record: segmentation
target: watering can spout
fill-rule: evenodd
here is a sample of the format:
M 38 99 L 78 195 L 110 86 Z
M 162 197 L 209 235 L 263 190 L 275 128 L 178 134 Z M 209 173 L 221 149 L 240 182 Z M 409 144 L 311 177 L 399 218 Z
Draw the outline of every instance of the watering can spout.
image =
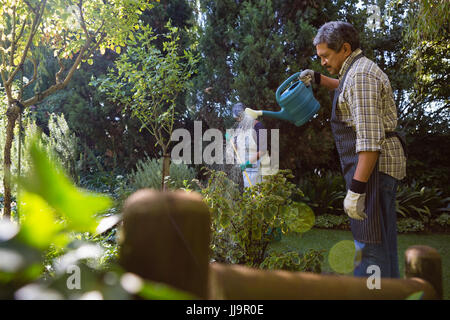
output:
M 264 113 L 260 110 L 255 110 L 248 108 L 246 108 L 244 112 L 248 115 L 254 119 L 256 119 Z
M 260 116 L 265 116 L 282 120 L 289 120 L 289 115 L 283 110 L 277 112 L 262 110 L 254 110 L 249 108 L 245 108 L 245 113 L 254 119 L 256 119 Z

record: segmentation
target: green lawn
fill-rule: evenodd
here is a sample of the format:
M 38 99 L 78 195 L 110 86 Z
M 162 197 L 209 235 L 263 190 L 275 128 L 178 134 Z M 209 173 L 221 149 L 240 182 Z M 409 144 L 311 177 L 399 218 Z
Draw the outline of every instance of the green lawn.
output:
M 328 253 L 335 244 L 343 240 L 353 240 L 351 232 L 347 231 L 319 229 L 313 229 L 301 235 L 290 234 L 284 235 L 280 241 L 272 243 L 269 250 L 282 251 L 302 251 L 308 249 L 325 249 L 325 260 L 323 264 L 323 272 L 333 272 L 328 261 Z M 404 252 L 409 246 L 416 245 L 427 245 L 437 249 L 442 258 L 443 272 L 444 299 L 450 300 L 450 268 L 447 267 L 450 265 L 450 235 L 446 234 L 398 234 L 398 249 L 400 274 L 403 278 L 404 272 Z

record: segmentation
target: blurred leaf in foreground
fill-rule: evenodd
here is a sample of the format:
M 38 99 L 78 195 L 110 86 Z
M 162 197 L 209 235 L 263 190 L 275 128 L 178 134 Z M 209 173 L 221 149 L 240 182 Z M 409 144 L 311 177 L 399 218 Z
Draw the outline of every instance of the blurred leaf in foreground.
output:
M 58 247 L 64 247 L 68 241 L 67 234 L 61 232 L 63 228 L 63 224 L 58 224 L 56 221 L 56 217 L 54 211 L 40 195 L 27 192 L 21 194 L 19 205 L 22 219 L 19 237 L 22 241 L 36 248 L 45 250 L 52 244 Z
M 57 213 L 67 220 L 67 226 L 71 231 L 86 232 L 95 232 L 98 222 L 94 214 L 104 211 L 110 207 L 112 202 L 110 198 L 106 196 L 85 191 L 77 188 L 64 173 L 62 169 L 57 164 L 52 162 L 46 155 L 44 151 L 39 145 L 36 138 L 30 145 L 29 151 L 32 164 L 32 168 L 29 176 L 20 180 L 23 187 L 29 192 L 40 196 L 51 208 L 55 209 Z M 37 205 L 37 198 L 33 198 L 34 206 Z M 49 212 L 46 208 L 42 208 L 40 212 Z M 56 230 L 40 230 L 43 232 L 52 232 Z M 37 209 L 35 206 L 31 211 L 35 213 Z M 47 220 L 49 218 L 47 213 Z
M 422 300 L 423 294 L 424 296 L 424 292 L 423 291 L 419 291 L 419 292 L 414 293 L 407 297 L 406 300 Z

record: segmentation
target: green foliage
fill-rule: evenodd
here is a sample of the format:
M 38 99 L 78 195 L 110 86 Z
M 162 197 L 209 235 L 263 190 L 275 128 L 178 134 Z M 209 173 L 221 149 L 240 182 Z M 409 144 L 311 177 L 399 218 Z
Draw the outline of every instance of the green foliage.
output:
M 145 298 L 156 299 L 192 299 L 192 296 L 161 284 L 155 284 L 145 281 L 136 275 L 126 272 L 116 265 L 110 264 L 106 268 L 99 263 L 105 256 L 101 247 L 92 240 L 100 234 L 105 232 L 104 227 L 99 222 L 98 214 L 110 206 L 111 200 L 106 196 L 78 189 L 71 183 L 59 166 L 46 156 L 46 151 L 34 140 L 29 149 L 32 166 L 28 177 L 21 182 L 25 190 L 19 199 L 21 216 L 20 226 L 6 220 L 0 220 L 0 299 L 83 299 L 90 298 L 115 299 L 130 299 L 135 295 Z M 44 269 L 44 252 L 47 252 L 47 259 L 58 257 L 52 267 L 54 271 L 48 273 Z M 79 287 L 69 288 L 71 276 L 76 274 L 78 269 Z M 106 254 L 106 260 L 115 255 L 114 248 Z
M 274 234 L 268 231 L 280 228 L 283 233 L 290 232 L 305 232 L 314 225 L 314 215 L 312 211 L 306 204 L 299 202 L 294 202 L 292 198 L 303 193 L 288 180 L 294 178 L 289 170 L 280 170 L 277 174 L 264 177 L 264 181 L 250 188 L 246 188 L 241 195 L 238 188 L 234 182 L 227 178 L 225 173 L 220 171 L 209 171 L 210 176 L 206 187 L 201 191 L 205 201 L 212 213 L 212 241 L 211 246 L 214 260 L 222 262 L 244 264 L 254 267 L 259 267 L 266 257 L 266 250 L 268 245 L 274 238 Z
M 46 98 L 33 112 L 36 116 L 38 125 L 47 133 L 48 114 L 55 113 L 59 114 L 63 113 L 69 126 L 76 134 L 82 143 L 82 149 L 84 154 L 81 172 L 83 176 L 94 173 L 92 169 L 100 171 L 99 164 L 105 170 L 113 170 L 117 173 L 121 170 L 130 170 L 136 165 L 136 161 L 146 152 L 153 157 L 157 157 L 158 153 L 155 147 L 156 140 L 145 130 L 140 132 L 141 123 L 138 119 L 132 118 L 130 112 L 124 109 L 122 105 L 108 101 L 107 96 L 88 84 L 92 77 L 97 78 L 107 74 L 108 68 L 114 68 L 114 61 L 120 55 L 107 46 L 105 51 L 95 53 L 92 58 L 94 65 L 81 64 L 80 68 L 75 72 L 69 84 L 63 89 Z M 185 48 L 189 48 L 188 36 L 192 32 L 185 27 L 191 27 L 194 21 L 190 20 L 192 10 L 186 0 L 177 0 L 163 3 L 151 2 L 153 9 L 144 11 L 139 17 L 146 24 L 151 25 L 156 34 L 168 32 L 164 27 L 169 19 L 179 28 L 180 40 L 180 53 Z M 38 66 L 41 73 L 33 85 L 25 89 L 27 97 L 35 91 L 39 92 L 44 90 L 54 83 L 55 78 L 54 74 L 59 70 L 59 66 L 50 48 L 42 46 L 42 58 Z M 183 102 L 184 96 L 180 95 L 177 102 L 176 111 L 180 114 L 175 120 L 175 127 L 181 120 L 181 115 L 185 115 L 186 107 Z M 162 36 L 157 39 L 158 48 L 162 49 L 162 44 L 158 40 L 165 40 Z M 121 54 L 126 51 L 122 47 Z
M 443 212 L 449 212 L 448 205 L 450 202 L 450 197 L 444 198 L 442 191 L 437 188 L 432 188 L 422 187 L 415 183 L 410 186 L 400 186 L 397 195 L 396 206 L 397 214 L 403 217 L 408 217 L 416 219 L 426 224 Z
M 250 107 L 275 106 L 274 91 L 286 76 L 299 70 L 313 53 L 313 47 L 311 43 L 315 31 L 311 21 L 317 19 L 314 23 L 319 24 L 329 18 L 333 19 L 338 10 L 332 5 L 324 1 L 319 1 L 316 5 L 323 8 L 330 17 L 318 16 L 318 11 L 305 2 L 289 2 L 277 0 L 245 1 L 236 2 L 230 1 L 222 1 L 203 0 L 199 2 L 203 13 L 204 25 L 200 39 L 200 48 L 204 54 L 200 72 L 199 85 L 203 96 L 201 100 L 202 106 L 206 108 L 209 104 L 218 104 L 218 114 L 229 114 L 230 110 L 227 106 L 227 100 L 233 101 L 238 99 Z M 202 90 L 207 87 L 212 87 L 212 91 L 206 94 Z M 210 125 L 212 120 L 208 115 L 204 115 Z
M 143 188 L 153 188 L 158 190 L 161 189 L 161 176 L 162 158 L 156 160 L 146 156 L 146 158 L 139 160 L 136 166 L 136 170 L 127 176 L 128 184 L 128 188 L 133 191 Z M 180 164 L 171 163 L 170 170 L 170 176 L 166 177 L 170 189 L 179 189 L 187 186 L 185 181 L 190 182 L 196 177 L 195 170 L 182 163 Z
M 21 139 L 21 174 L 26 174 L 30 167 L 30 160 L 25 151 L 29 142 L 31 137 L 38 133 L 38 128 L 35 122 L 27 113 L 24 113 L 22 121 L 22 131 L 20 135 Z M 19 129 L 20 128 L 16 127 L 14 133 L 14 139 L 12 144 L 11 155 L 11 172 L 12 176 L 17 176 L 19 170 L 18 166 L 19 150 Z M 0 130 L 0 146 L 4 147 L 6 139 L 6 134 L 5 130 Z M 0 115 L 0 126 L 6 126 L 6 118 L 4 115 Z M 4 173 L 3 165 L 0 168 L 2 178 Z M 0 152 L 3 160 L 3 148 Z M 13 190 L 16 188 L 13 186 Z
M 82 1 L 75 4 L 71 1 L 35 1 L 31 2 L 22 0 L 12 1 L 2 1 L 0 8 L 0 54 L 1 58 L 0 71 L 2 85 L 4 89 L 5 98 L 8 102 L 7 125 L 7 133 L 4 158 L 5 182 L 5 205 L 4 212 L 8 217 L 11 213 L 10 154 L 13 132 L 20 111 L 19 104 L 24 108 L 33 106 L 66 86 L 83 61 L 91 65 L 93 53 L 99 49 L 104 52 L 106 46 L 120 54 L 120 47 L 125 45 L 124 40 L 134 31 L 139 28 L 138 22 L 141 11 L 151 7 L 150 3 L 142 0 L 132 1 L 116 0 L 105 6 L 102 0 Z M 42 46 L 49 48 L 59 67 L 52 80 L 56 80 L 49 87 L 32 91 L 31 97 L 23 95 L 30 94 L 29 89 L 42 74 L 43 69 L 39 67 L 39 62 L 44 59 L 42 52 Z
M 200 32 L 199 47 L 203 56 L 196 81 L 197 94 L 193 99 L 195 117 L 205 120 L 209 127 L 226 128 L 229 120 L 226 116 L 231 114 L 230 102 L 241 101 L 251 108 L 275 111 L 281 110 L 275 100 L 276 89 L 289 76 L 303 69 L 314 67 L 317 71 L 326 72 L 314 58 L 315 51 L 311 41 L 316 31 L 323 23 L 339 19 L 339 11 L 345 4 L 350 11 L 354 2 L 349 2 L 336 4 L 328 1 L 317 1 L 312 5 L 306 1 L 263 0 L 259 1 L 222 1 L 200 0 L 204 25 Z M 318 117 L 307 126 L 297 127 L 289 123 L 267 118 L 263 118 L 265 127 L 280 130 L 280 154 L 287 155 L 280 158 L 280 167 L 291 169 L 297 177 L 316 168 L 327 168 L 338 169 L 338 163 L 333 152 L 334 144 L 329 126 L 326 119 L 330 116 L 329 108 L 321 108 Z M 328 91 L 314 88 L 316 96 L 323 106 L 330 103 Z
M 47 153 L 52 159 L 52 161 L 56 161 L 64 167 L 70 174 L 71 178 L 77 181 L 78 175 L 77 167 L 78 163 L 77 158 L 79 157 L 78 142 L 74 133 L 68 127 L 63 115 L 58 116 L 51 114 L 49 124 L 49 135 L 42 133 L 37 125 L 32 113 L 26 111 L 23 115 L 21 130 L 19 133 L 19 127 L 15 127 L 15 133 L 11 153 L 11 163 L 12 161 L 11 172 L 13 177 L 17 177 L 19 173 L 19 136 L 21 144 L 20 151 L 21 156 L 20 167 L 21 176 L 26 175 L 30 169 L 30 159 L 29 155 L 26 151 L 30 144 L 33 137 L 39 135 L 41 142 Z M 6 137 L 5 131 L 2 130 L 0 134 L 0 145 L 4 145 Z M 0 117 L 0 126 L 4 124 L 5 117 Z M 13 184 L 13 191 L 17 191 L 17 186 Z M 15 203 L 13 203 L 12 211 L 16 211 Z M 0 170 L 3 177 L 3 165 Z
M 139 119 L 141 126 L 140 130 L 145 129 L 153 136 L 161 150 L 163 156 L 167 155 L 176 115 L 175 109 L 177 102 L 177 97 L 185 91 L 189 84 L 190 79 L 196 71 L 195 66 L 197 60 L 191 49 L 185 49 L 181 52 L 179 41 L 180 37 L 177 27 L 172 27 L 169 20 L 166 26 L 169 32 L 156 36 L 149 26 L 141 26 L 141 31 L 130 36 L 127 40 L 127 51 L 115 61 L 116 71 L 111 69 L 107 76 L 98 80 L 94 80 L 90 83 L 97 86 L 101 92 L 105 93 L 109 100 L 122 106 L 131 113 L 132 117 Z M 165 167 L 167 162 L 163 162 L 163 178 L 169 175 L 170 169 Z M 162 39 L 162 49 L 158 48 L 155 42 L 158 38 Z
M 138 119 L 130 118 L 129 113 L 123 114 L 123 107 L 107 100 L 104 94 L 89 85 L 92 76 L 97 77 L 106 73 L 108 68 L 113 67 L 113 61 L 118 55 L 108 49 L 104 55 L 97 54 L 93 58 L 94 66 L 83 65 L 73 76 L 71 81 L 66 88 L 48 97 L 34 109 L 32 114 L 44 132 L 49 132 L 48 123 L 50 114 L 63 114 L 70 129 L 75 133 L 81 144 L 77 147 L 82 154 L 82 161 L 79 168 L 79 175 L 92 174 L 94 170 L 100 171 L 125 169 L 129 170 L 133 167 L 143 151 L 153 155 L 155 140 L 146 132 L 139 132 L 140 124 Z M 55 64 L 52 59 L 47 59 L 44 64 L 51 74 L 57 71 Z M 51 84 L 52 78 L 42 79 L 42 84 L 36 83 L 45 88 Z
M 411 38 L 416 42 L 419 43 L 425 40 L 440 38 L 446 31 L 446 23 L 450 20 L 449 13 L 450 7 L 448 2 L 437 0 L 422 0 L 415 3 L 410 8 L 416 10 L 416 17 L 408 16 L 409 27 L 407 30 L 407 36 Z
M 439 216 L 439 217 L 435 219 L 435 222 L 443 227 L 450 227 L 450 214 L 446 213 L 444 213 Z
M 343 208 L 342 204 L 346 194 L 343 176 L 329 171 L 324 174 L 311 174 L 303 176 L 299 182 L 299 186 L 305 195 L 301 200 L 308 204 L 313 209 L 316 216 L 333 213 L 338 215 L 343 213 Z
M 445 215 L 441 220 L 437 220 L 440 215 L 449 212 L 450 198 L 445 196 L 445 194 L 440 188 L 432 187 L 424 187 L 413 181 L 410 185 L 402 183 L 397 191 L 396 206 L 397 215 L 401 218 L 410 218 L 408 219 L 399 219 L 399 232 L 406 232 L 410 231 L 417 232 L 432 229 L 446 230 L 445 223 Z M 335 174 L 328 172 L 321 175 L 315 174 L 305 175 L 300 181 L 298 185 L 305 195 L 299 198 L 311 207 L 316 215 L 315 227 L 320 228 L 334 228 L 348 230 L 349 226 L 348 217 L 343 213 L 342 205 L 345 193 L 344 181 L 341 174 Z
M 315 1 L 313 5 L 306 1 L 223 1 L 201 0 L 200 5 L 204 26 L 201 30 L 199 42 L 202 58 L 197 79 L 196 116 L 206 121 L 209 127 L 224 128 L 228 119 L 222 116 L 230 113 L 229 101 L 241 100 L 251 108 L 278 111 L 279 107 L 274 100 L 276 88 L 290 75 L 302 69 L 309 68 L 328 75 L 318 60 L 312 42 L 316 31 L 324 22 L 340 20 L 352 23 L 360 33 L 361 45 L 365 55 L 376 62 L 389 77 L 399 113 L 399 125 L 411 134 L 418 133 L 418 139 L 449 131 L 448 87 L 448 67 L 446 35 L 449 31 L 443 30 L 448 24 L 448 1 L 376 1 L 381 10 L 381 26 L 373 31 L 366 27 L 369 14 L 367 8 L 376 3 L 352 1 Z M 317 169 L 339 170 L 339 163 L 329 125 L 330 109 L 325 107 L 331 103 L 328 90 L 313 86 L 314 94 L 322 106 L 317 116 L 304 126 L 300 127 L 268 118 L 264 119 L 265 127 L 280 129 L 280 166 L 291 169 L 297 177 Z M 408 167 L 408 179 L 428 179 L 435 184 L 427 186 L 448 187 L 447 148 L 433 148 L 434 152 L 420 153 L 427 146 L 426 142 L 419 145 L 408 135 L 408 144 L 418 152 L 413 158 L 420 161 L 420 166 Z M 420 41 L 412 44 L 405 33 L 411 33 Z M 416 75 L 417 64 L 422 64 L 420 77 Z M 446 134 L 440 142 L 449 141 Z M 420 91 L 420 97 L 412 99 Z
M 450 152 L 449 148 L 442 148 L 442 146 L 447 144 L 450 139 L 450 128 L 445 129 L 450 122 L 446 121 L 445 127 L 439 126 L 431 120 L 426 122 L 420 121 L 424 132 L 417 132 L 408 136 L 408 152 L 409 156 L 407 162 L 407 174 L 406 181 L 409 185 L 415 183 L 422 186 L 438 188 L 442 190 L 446 196 L 450 196 L 450 184 L 447 182 L 450 181 L 450 166 L 446 165 L 450 162 Z M 416 125 L 413 121 L 412 125 Z
M 450 231 L 450 214 L 446 213 L 444 213 L 435 219 L 431 221 L 431 227 L 432 229 L 436 229 L 439 231 L 447 232 Z M 446 209 L 450 209 L 450 205 L 449 207 Z
M 397 222 L 397 230 L 400 234 L 401 233 L 420 232 L 425 230 L 425 226 L 423 222 L 422 221 L 411 218 L 399 218 Z
M 57 115 L 55 114 L 50 114 L 48 125 L 49 135 L 42 135 L 48 154 L 62 164 L 73 180 L 77 183 L 79 179 L 80 159 L 80 143 L 74 132 L 69 127 L 65 119 L 64 114 Z
M 327 229 L 331 228 L 342 229 L 348 230 L 350 228 L 349 217 L 346 215 L 322 214 L 324 215 L 317 216 L 316 218 L 315 227 L 319 228 L 323 228 Z
M 45 149 L 47 155 L 54 161 L 59 163 L 68 172 L 71 179 L 78 183 L 80 168 L 83 164 L 83 158 L 84 154 L 81 149 L 80 143 L 74 132 L 70 130 L 63 114 L 50 114 L 48 124 L 48 134 L 41 132 L 40 127 L 36 124 L 36 120 L 32 113 L 25 112 L 22 121 L 22 129 L 20 133 L 21 145 L 21 174 L 24 175 L 29 171 L 30 165 L 30 160 L 29 155 L 26 151 L 31 142 L 31 138 L 39 135 L 41 140 L 41 144 Z M 12 164 L 11 171 L 13 176 L 18 176 L 19 138 L 19 127 L 16 127 L 11 153 L 11 158 Z M 0 145 L 4 145 L 6 133 L 1 130 L 0 137 Z M 4 124 L 4 118 L 0 116 L 0 126 Z
M 26 179 L 21 179 L 21 183 L 27 192 L 24 196 L 32 197 L 31 201 L 23 201 L 24 210 L 30 210 L 30 214 L 39 214 L 38 208 L 43 207 L 43 212 L 47 212 L 48 217 L 52 216 L 50 207 L 64 217 L 70 229 L 79 232 L 94 232 L 96 227 L 96 222 L 94 217 L 94 213 L 103 211 L 110 207 L 111 203 L 109 198 L 101 195 L 95 194 L 77 189 L 65 175 L 62 169 L 58 166 L 54 169 L 55 165 L 45 156 L 43 151 L 39 148 L 37 143 L 31 143 L 29 152 L 34 166 Z M 49 206 L 44 208 L 43 203 L 39 203 L 39 199 L 45 199 Z
M 422 291 L 418 291 L 420 292 L 416 292 L 408 296 L 405 300 L 422 300 L 422 298 L 424 294 L 424 292 Z
M 92 53 L 99 49 L 104 53 L 107 48 L 120 53 L 120 48 L 125 46 L 125 39 L 139 27 L 138 22 L 141 12 L 152 7 L 151 3 L 144 1 L 129 1 L 115 0 L 105 6 L 102 0 L 83 1 L 75 4 L 71 1 L 53 1 L 31 2 L 20 0 L 15 1 L 3 1 L 0 10 L 1 39 L 0 43 L 1 57 L 1 78 L 10 103 L 14 98 L 24 102 L 25 107 L 39 102 L 44 98 L 63 88 L 71 77 L 82 61 L 92 65 Z M 25 100 L 23 96 L 23 88 L 16 89 L 13 82 L 20 71 L 22 79 L 25 75 L 27 81 L 23 84 L 27 87 L 33 84 L 40 75 L 48 76 L 42 68 L 38 67 L 40 61 L 44 59 L 41 52 L 42 46 L 50 48 L 54 57 L 58 60 L 59 70 L 54 76 L 56 81 L 50 87 L 34 92 L 33 97 Z M 67 73 L 62 77 L 62 72 L 68 69 Z
M 448 1 L 436 0 L 422 0 L 404 4 L 408 9 L 405 21 L 406 25 L 404 36 L 410 52 L 409 66 L 415 73 L 415 80 L 412 98 L 417 104 L 427 104 L 433 101 L 439 103 L 439 110 L 432 112 L 438 120 L 439 116 L 446 115 L 447 123 L 449 118 L 448 110 L 444 113 L 448 104 L 448 99 L 450 91 L 447 85 L 450 66 L 447 53 L 448 49 L 448 25 L 450 21 L 450 5 Z M 421 111 L 417 114 L 421 116 L 425 113 Z
M 275 252 L 270 252 L 266 259 L 261 263 L 260 267 L 263 269 L 276 270 L 299 271 L 308 272 L 321 273 L 322 269 L 322 264 L 324 260 L 323 254 L 326 250 L 318 250 L 310 249 L 302 255 L 296 252 L 279 253 Z
M 4 274 L 5 270 L 0 270 L 3 279 L 7 279 L 6 285 L 15 279 L 22 271 L 30 268 L 35 271 L 30 277 L 26 277 L 25 281 L 34 280 L 40 275 L 42 265 L 40 264 L 42 256 L 39 252 L 48 249 L 52 246 L 63 248 L 69 243 L 70 233 L 74 231 L 83 232 L 95 232 L 97 221 L 93 214 L 108 208 L 110 203 L 109 199 L 103 196 L 86 192 L 75 188 L 57 165 L 56 165 L 45 155 L 44 151 L 35 140 L 29 147 L 30 157 L 33 165 L 27 178 L 20 181 L 25 191 L 21 195 L 19 202 L 21 216 L 20 227 L 14 237 L 9 238 L 6 242 L 1 243 L 2 247 L 18 257 L 22 257 L 28 251 L 34 252 L 33 259 L 22 265 L 6 265 L 9 270 Z M 15 247 L 22 248 L 26 251 L 20 250 L 14 251 Z
M 98 87 L 100 91 L 105 93 L 111 101 L 122 105 L 131 111 L 131 115 L 141 121 L 141 128 L 147 129 L 155 138 L 162 150 L 164 155 L 169 144 L 174 122 L 176 97 L 186 89 L 189 80 L 195 72 L 194 66 L 197 61 L 191 50 L 185 50 L 180 54 L 178 29 L 169 24 L 166 26 L 169 32 L 161 36 L 163 49 L 159 50 L 153 42 L 158 38 L 148 26 L 141 26 L 141 32 L 135 34 L 127 39 L 127 51 L 115 61 L 116 71 L 111 70 L 106 77 L 90 82 Z

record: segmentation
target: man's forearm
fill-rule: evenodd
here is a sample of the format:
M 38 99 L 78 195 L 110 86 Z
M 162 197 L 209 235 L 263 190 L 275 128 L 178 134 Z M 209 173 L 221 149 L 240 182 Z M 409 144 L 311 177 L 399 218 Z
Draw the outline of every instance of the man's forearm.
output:
M 339 81 L 340 80 L 325 76 L 322 74 L 321 73 L 320 85 L 325 87 L 329 89 L 329 90 L 333 90 L 337 88 L 338 88 L 339 84 Z
M 373 170 L 377 162 L 379 156 L 379 152 L 365 151 L 363 151 L 358 153 L 358 161 L 357 165 L 353 179 L 363 182 L 367 182 L 368 181 Z

